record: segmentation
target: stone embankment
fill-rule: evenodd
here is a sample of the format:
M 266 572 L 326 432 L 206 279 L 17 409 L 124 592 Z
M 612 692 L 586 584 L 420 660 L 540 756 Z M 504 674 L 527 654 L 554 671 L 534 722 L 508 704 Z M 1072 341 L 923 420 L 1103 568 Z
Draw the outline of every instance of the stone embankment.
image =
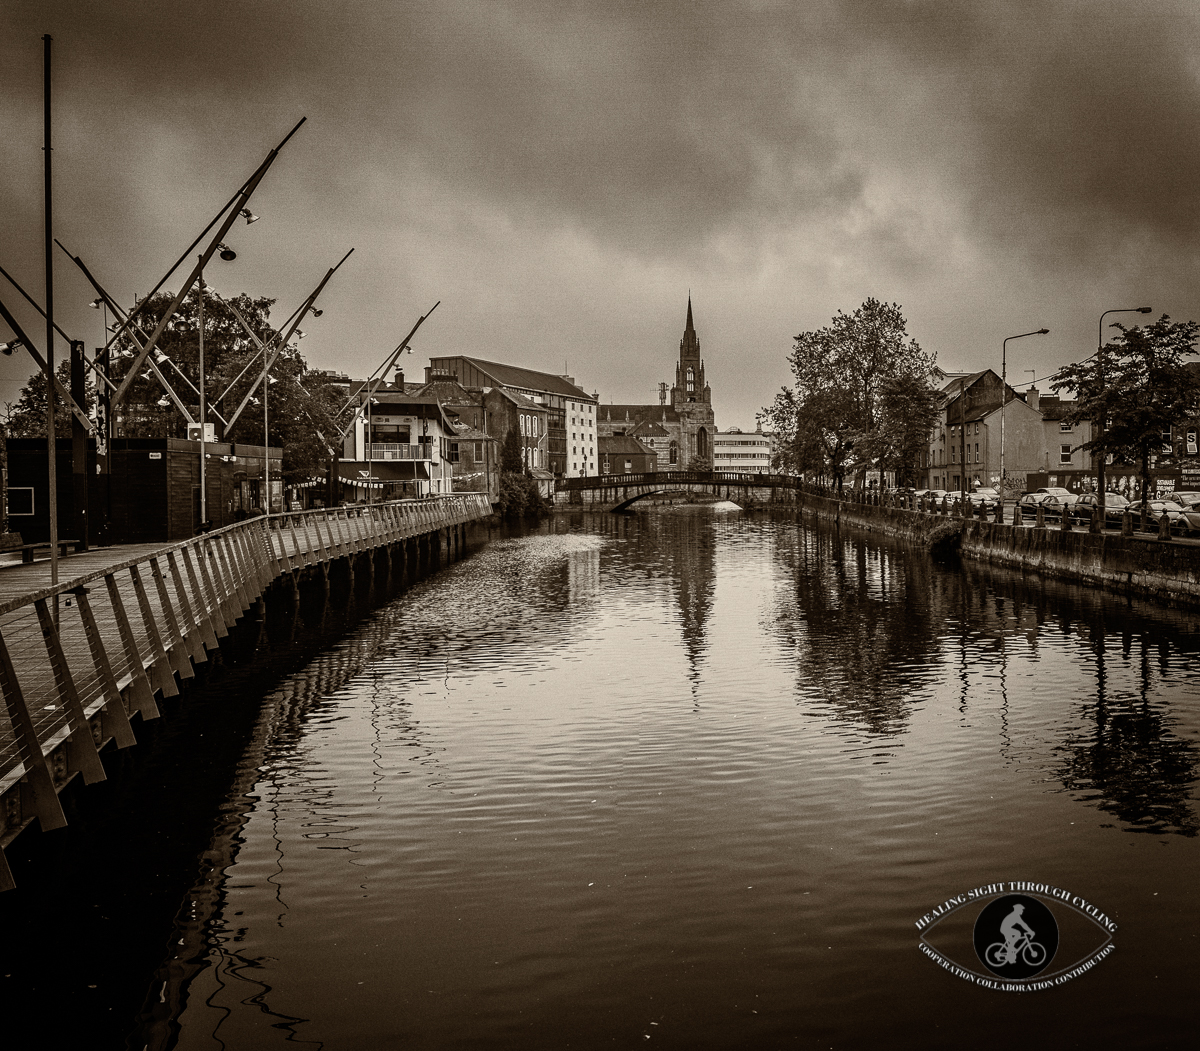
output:
M 1116 532 L 1092 533 L 1081 527 L 1063 529 L 1055 519 L 1040 527 L 1028 521 L 1020 525 L 903 507 L 806 493 L 801 496 L 802 510 L 851 526 L 917 543 L 934 552 L 956 550 L 964 557 L 1047 576 L 1097 586 L 1173 604 L 1200 607 L 1200 542 L 1159 538 L 1154 534 L 1122 535 Z

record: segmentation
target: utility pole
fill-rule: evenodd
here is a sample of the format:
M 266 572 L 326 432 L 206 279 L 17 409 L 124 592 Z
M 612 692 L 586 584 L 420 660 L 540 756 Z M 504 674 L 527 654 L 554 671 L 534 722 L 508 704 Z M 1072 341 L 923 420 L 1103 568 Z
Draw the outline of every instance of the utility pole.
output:
M 79 419 L 72 413 L 72 461 L 73 505 L 75 536 L 82 544 L 82 550 L 87 550 L 89 542 L 89 480 L 87 472 L 87 430 Z M 70 383 L 71 395 L 76 404 L 83 406 L 86 400 L 85 353 L 85 342 L 72 340 L 71 345 L 71 364 Z

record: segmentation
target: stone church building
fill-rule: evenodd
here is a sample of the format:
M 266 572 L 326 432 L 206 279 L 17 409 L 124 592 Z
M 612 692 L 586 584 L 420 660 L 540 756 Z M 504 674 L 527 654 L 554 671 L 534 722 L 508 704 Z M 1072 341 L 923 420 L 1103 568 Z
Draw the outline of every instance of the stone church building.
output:
M 694 327 L 691 301 L 689 294 L 685 327 L 680 344 L 674 385 L 668 391 L 665 383 L 661 384 L 659 404 L 601 404 L 598 409 L 597 429 L 600 436 L 628 435 L 636 438 L 658 453 L 658 471 L 687 470 L 694 459 L 703 460 L 711 468 L 713 439 L 716 429 L 710 388 L 705 379 L 704 363 L 700 353 L 700 342 Z

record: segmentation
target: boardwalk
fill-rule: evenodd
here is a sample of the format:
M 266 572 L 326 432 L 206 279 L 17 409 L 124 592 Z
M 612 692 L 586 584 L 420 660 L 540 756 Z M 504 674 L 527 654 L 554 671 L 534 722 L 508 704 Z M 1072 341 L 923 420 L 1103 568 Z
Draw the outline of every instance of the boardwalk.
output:
M 129 716 L 157 717 L 159 699 L 173 696 L 223 636 L 277 578 L 358 553 L 455 528 L 491 513 L 484 494 L 464 494 L 431 499 L 261 517 L 173 545 L 140 545 L 94 550 L 61 561 L 58 587 L 51 587 L 49 562 L 0 568 L 0 687 L 5 703 L 0 722 L 0 848 L 37 816 L 44 831 L 66 823 L 57 794 L 78 772 L 87 784 L 105 778 L 98 750 L 111 739 L 120 748 L 135 743 Z M 0 850 L 0 890 L 11 886 L 11 877 Z

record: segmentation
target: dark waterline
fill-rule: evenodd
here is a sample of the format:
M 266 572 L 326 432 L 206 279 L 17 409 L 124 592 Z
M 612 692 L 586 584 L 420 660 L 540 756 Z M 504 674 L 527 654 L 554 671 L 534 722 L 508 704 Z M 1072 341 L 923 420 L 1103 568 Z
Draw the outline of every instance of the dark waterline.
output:
M 53 957 L 67 961 L 61 1008 L 96 1011 L 120 984 L 120 1032 L 134 1025 L 129 989 L 146 999 L 130 1046 L 264 1048 L 290 1042 L 316 1047 L 825 1047 L 1192 1046 L 1200 713 L 1194 682 L 1197 618 L 1054 583 L 1032 586 L 1017 575 L 938 564 L 902 546 L 763 516 L 707 514 L 560 518 L 527 536 L 500 539 L 401 596 L 275 687 L 224 746 L 240 755 L 218 792 L 181 817 L 176 847 L 129 842 L 124 872 L 97 842 L 99 901 L 87 901 L 86 861 L 57 859 L 74 873 L 38 901 L 86 895 L 51 924 Z M 1117 921 L 1116 951 L 1093 971 L 1048 993 L 1006 994 L 979 989 L 937 968 L 917 950 L 916 920 L 949 896 L 997 879 L 1053 883 L 1095 902 Z M 160 890 L 155 902 L 120 901 L 121 887 Z M 4 971 L 25 965 L 6 946 Z M 948 922 L 943 949 L 961 949 Z M 107 826 L 96 838 L 137 834 Z M 45 999 L 36 1008 L 55 1032 Z

